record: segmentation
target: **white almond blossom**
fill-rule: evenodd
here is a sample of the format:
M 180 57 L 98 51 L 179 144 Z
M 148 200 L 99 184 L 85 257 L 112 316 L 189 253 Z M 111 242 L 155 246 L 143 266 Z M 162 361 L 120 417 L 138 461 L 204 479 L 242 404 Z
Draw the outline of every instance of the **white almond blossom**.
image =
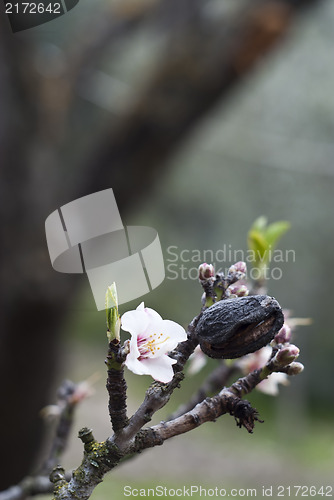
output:
M 124 313 L 121 318 L 121 328 L 131 334 L 130 346 L 130 351 L 126 359 L 125 364 L 129 370 L 138 375 L 151 375 L 155 380 L 166 383 L 171 381 L 174 374 L 172 366 L 176 361 L 168 356 L 168 353 L 174 349 L 179 342 L 183 342 L 187 339 L 187 335 L 183 327 L 173 321 L 167 320 L 163 320 L 157 312 L 150 308 L 144 307 L 143 301 L 135 310 Z

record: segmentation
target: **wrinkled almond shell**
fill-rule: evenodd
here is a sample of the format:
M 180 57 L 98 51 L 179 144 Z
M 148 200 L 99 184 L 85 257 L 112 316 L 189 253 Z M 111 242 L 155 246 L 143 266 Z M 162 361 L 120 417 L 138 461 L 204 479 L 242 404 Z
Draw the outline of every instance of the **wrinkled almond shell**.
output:
M 255 295 L 252 296 L 230 299 L 220 301 L 210 307 L 204 311 L 196 327 L 196 331 L 202 351 L 210 357 L 230 359 L 237 358 L 260 349 L 269 343 L 282 326 L 284 321 L 284 317 L 280 306 L 275 298 L 265 295 Z

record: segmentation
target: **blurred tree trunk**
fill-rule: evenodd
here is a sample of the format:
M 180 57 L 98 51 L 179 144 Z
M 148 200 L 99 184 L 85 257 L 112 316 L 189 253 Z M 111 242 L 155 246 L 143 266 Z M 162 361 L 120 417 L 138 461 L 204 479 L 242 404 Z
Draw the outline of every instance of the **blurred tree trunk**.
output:
M 179 144 L 204 115 L 241 80 L 286 32 L 295 10 L 317 0 L 271 1 L 249 2 L 247 8 L 226 27 L 223 18 L 210 22 L 200 14 L 205 2 L 196 1 L 197 16 L 187 17 L 187 8 L 183 10 L 183 19 L 170 34 L 170 42 L 146 87 L 128 113 L 106 128 L 104 137 L 99 137 L 85 163 L 64 176 L 59 150 L 63 139 L 58 132 L 66 122 L 71 100 L 75 100 L 76 79 L 60 79 L 55 85 L 60 104 L 54 108 L 51 91 L 49 101 L 45 100 L 50 83 L 35 73 L 32 63 L 35 48 L 11 33 L 5 16 L 0 12 L 0 89 L 1 224 L 0 271 L 1 328 L 0 333 L 1 427 L 0 490 L 18 481 L 29 471 L 41 439 L 39 411 L 47 402 L 59 351 L 59 336 L 71 299 L 82 280 L 79 276 L 61 275 L 51 270 L 44 233 L 44 223 L 47 216 L 62 204 L 101 189 L 113 186 L 122 215 L 148 194 L 156 182 L 160 181 L 169 159 Z M 85 55 L 77 60 L 91 64 Z M 58 118 L 62 107 L 65 113 Z
M 59 328 L 67 311 L 65 301 L 68 290 L 68 282 L 57 278 L 57 273 L 52 273 L 46 251 L 43 221 L 51 208 L 53 193 L 49 193 L 49 204 L 45 203 L 50 186 L 37 183 L 35 168 L 31 163 L 36 142 L 36 131 L 37 121 L 34 90 L 34 79 L 29 67 L 29 60 L 33 48 L 23 43 L 9 32 L 5 17 L 0 15 L 0 109 L 1 205 L 0 225 L 1 239 L 0 255 L 1 285 L 0 375 L 1 379 L 1 422 L 3 450 L 0 461 L 1 476 L 0 489 L 16 482 L 31 468 L 33 456 L 38 449 L 41 436 L 41 422 L 38 416 L 39 412 L 48 402 L 48 394 L 56 363 Z M 55 285 L 51 288 L 47 284 L 49 279 Z

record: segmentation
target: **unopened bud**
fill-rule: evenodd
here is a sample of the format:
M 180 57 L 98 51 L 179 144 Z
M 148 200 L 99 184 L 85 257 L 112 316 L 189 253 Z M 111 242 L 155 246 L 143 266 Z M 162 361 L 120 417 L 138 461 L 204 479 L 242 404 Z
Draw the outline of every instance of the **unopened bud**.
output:
M 285 347 L 279 350 L 275 357 L 276 361 L 279 365 L 284 366 L 288 365 L 294 361 L 299 355 L 300 351 L 298 347 L 292 344 L 290 344 Z
M 199 280 L 203 281 L 208 280 L 215 277 L 215 270 L 213 265 L 211 264 L 204 263 L 200 265 L 198 270 L 199 274 Z
M 231 292 L 229 288 L 227 288 L 225 292 L 225 299 L 232 299 L 237 298 L 237 295 L 232 293 Z
M 241 273 L 246 274 L 247 270 L 247 266 L 245 262 L 243 261 L 238 261 L 229 268 L 229 274 L 235 273 L 237 272 Z
M 105 298 L 105 302 L 107 322 L 107 337 L 109 342 L 114 340 L 119 341 L 120 339 L 120 327 L 121 323 L 120 316 L 118 310 L 118 299 L 116 286 L 115 282 L 107 288 Z
M 125 340 L 123 345 L 121 349 L 121 355 L 125 357 L 130 353 L 130 340 Z
M 304 370 L 304 366 L 302 363 L 298 362 L 292 362 L 286 369 L 286 373 L 291 376 L 300 374 Z
M 284 323 L 283 326 L 277 334 L 275 335 L 274 340 L 277 344 L 284 344 L 289 342 L 291 338 L 291 328 L 286 324 L 288 323 Z
M 230 298 L 239 297 L 248 296 L 249 292 L 249 291 L 246 285 L 233 285 L 235 286 L 231 286 L 226 290 L 227 294 Z

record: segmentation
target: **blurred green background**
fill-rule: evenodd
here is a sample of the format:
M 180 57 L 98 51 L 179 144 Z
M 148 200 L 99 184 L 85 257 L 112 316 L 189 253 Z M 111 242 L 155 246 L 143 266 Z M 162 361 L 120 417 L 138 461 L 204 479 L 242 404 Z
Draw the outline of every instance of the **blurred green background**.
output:
M 143 298 L 146 305 L 157 310 L 164 317 L 186 325 L 199 312 L 201 290 L 193 272 L 200 262 L 171 262 L 171 247 L 179 256 L 182 250 L 214 251 L 227 247 L 247 251 L 247 231 L 257 216 L 266 215 L 270 221 L 290 220 L 292 229 L 280 240 L 279 249 L 295 251 L 295 260 L 281 263 L 282 277 L 268 282 L 269 290 L 293 316 L 312 318 L 312 325 L 298 328 L 292 340 L 301 348 L 300 360 L 307 368 L 274 398 L 255 392 L 248 397 L 265 422 L 256 426 L 253 436 L 237 428 L 232 418 L 227 416 L 144 453 L 113 471 L 91 497 L 96 500 L 123 497 L 123 486 L 141 487 L 199 485 L 210 488 L 257 488 L 259 497 L 263 486 L 280 485 L 333 486 L 332 472 L 334 463 L 333 416 L 334 343 L 330 285 L 333 279 L 334 193 L 334 79 L 333 46 L 334 3 L 330 0 L 315 3 L 310 9 L 291 16 L 293 21 L 275 49 L 257 59 L 258 65 L 205 110 L 167 152 L 162 148 L 161 166 L 147 170 L 143 156 L 130 173 L 122 170 L 122 158 L 116 157 L 116 167 L 106 175 L 99 167 L 100 156 L 96 153 L 96 171 L 82 168 L 92 151 L 100 151 L 99 137 L 105 145 L 141 97 L 166 54 L 173 51 L 181 34 L 198 20 L 186 0 L 167 9 L 166 2 L 145 2 L 124 3 L 81 0 L 78 6 L 65 16 L 53 22 L 15 35 L 15 45 L 29 47 L 28 57 L 18 60 L 18 75 L 30 67 L 27 78 L 31 85 L 43 81 L 37 88 L 40 100 L 44 91 L 44 108 L 29 96 L 28 108 L 48 125 L 36 138 L 28 161 L 22 163 L 29 172 L 28 207 L 24 218 L 25 234 L 38 233 L 41 277 L 37 287 L 26 285 L 37 268 L 33 265 L 15 280 L 6 307 L 12 307 L 19 286 L 27 287 L 31 296 L 50 295 L 50 302 L 58 300 L 62 318 L 48 352 L 48 339 L 44 347 L 46 363 L 52 349 L 59 354 L 52 364 L 52 377 L 35 407 L 53 401 L 56 388 L 65 377 L 77 382 L 99 372 L 95 395 L 80 405 L 69 448 L 62 463 L 70 469 L 80 462 L 82 450 L 76 433 L 81 426 L 91 426 L 98 441 L 110 434 L 106 401 L 104 360 L 106 353 L 105 314 L 96 310 L 86 278 L 56 274 L 49 265 L 43 225 L 46 217 L 59 206 L 73 199 L 71 188 L 90 172 L 92 190 L 78 189 L 78 196 L 111 186 L 120 202 L 124 225 L 149 225 L 159 232 L 166 265 L 166 279 L 160 287 Z M 210 1 L 196 2 L 206 24 L 219 19 L 223 26 L 237 22 L 248 2 Z M 200 374 L 186 379 L 167 407 L 158 413 L 156 421 L 162 420 L 194 391 L 215 362 L 211 361 Z M 151 379 L 127 375 L 129 390 L 129 413 L 137 408 Z M 94 42 L 110 22 L 120 23 L 119 34 Z M 68 54 L 78 61 L 83 46 L 88 46 L 79 70 L 70 71 Z M 17 178 L 6 175 L 4 186 L 20 197 Z M 125 21 L 142 8 L 144 13 L 134 30 Z M 20 120 L 26 117 L 17 110 L 12 128 L 21 130 Z M 66 97 L 66 81 L 73 83 L 73 100 Z M 142 299 L 121 306 L 121 313 L 136 307 Z M 44 336 L 54 323 L 45 321 Z M 200 26 L 204 46 L 207 27 Z M 179 267 L 182 263 L 186 279 L 182 279 Z M 170 118 L 177 128 L 179 115 Z M 12 43 L 7 27 L 7 47 Z M 149 134 L 142 137 L 143 142 L 151 140 Z M 35 318 L 41 306 L 38 297 Z M 24 327 L 25 313 L 18 323 Z M 7 341 L 3 342 L 2 353 L 6 352 Z M 225 268 L 234 262 L 219 263 Z M 36 207 L 29 212 L 32 199 Z M 19 386 L 10 389 L 18 394 Z

